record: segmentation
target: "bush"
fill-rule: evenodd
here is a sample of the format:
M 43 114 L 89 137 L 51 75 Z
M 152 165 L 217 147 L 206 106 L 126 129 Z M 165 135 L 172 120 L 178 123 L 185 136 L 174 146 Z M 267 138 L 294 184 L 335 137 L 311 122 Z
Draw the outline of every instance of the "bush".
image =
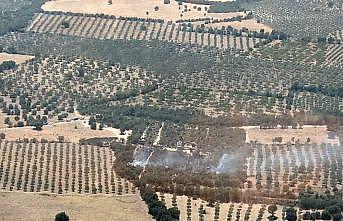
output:
M 69 221 L 69 217 L 68 214 L 67 216 L 65 212 L 62 212 L 58 213 L 55 217 L 55 221 Z

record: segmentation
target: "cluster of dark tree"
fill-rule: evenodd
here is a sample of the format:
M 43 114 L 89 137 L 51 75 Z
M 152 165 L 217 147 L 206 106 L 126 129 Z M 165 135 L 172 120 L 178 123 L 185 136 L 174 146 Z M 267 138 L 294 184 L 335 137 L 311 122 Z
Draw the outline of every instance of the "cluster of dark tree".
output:
M 125 178 L 129 180 L 139 187 L 141 196 L 142 198 L 148 206 L 149 212 L 156 220 L 171 221 L 179 220 L 179 215 L 180 213 L 177 208 L 171 208 L 167 209 L 164 203 L 158 200 L 157 196 L 153 189 L 148 185 L 140 180 L 139 179 L 139 175 L 142 170 L 141 168 L 132 166 L 131 163 L 133 160 L 133 154 L 136 147 L 129 145 L 123 145 L 119 143 L 112 143 L 111 148 L 115 152 L 116 158 L 114 168 L 119 176 Z M 84 142 L 95 145 L 99 145 L 98 139 L 94 139 L 90 140 Z
M 141 173 L 142 169 L 134 166 L 130 163 L 134 161 L 133 157 L 134 151 L 136 147 L 131 145 L 125 145 L 118 143 L 112 142 L 111 144 L 111 148 L 114 152 L 116 157 L 116 159 L 114 162 L 114 168 L 118 176 L 125 178 L 132 182 L 135 186 L 140 186 L 139 175 Z M 90 141 L 85 141 L 89 144 L 97 144 L 97 140 L 88 140 Z
M 196 28 L 195 31 L 221 35 L 233 35 L 237 37 L 243 36 L 243 32 L 246 36 L 251 37 L 258 38 L 267 39 L 270 41 L 269 42 L 273 40 L 285 40 L 289 37 L 284 33 L 279 31 L 274 30 L 271 32 L 265 32 L 262 28 L 259 32 L 255 31 L 251 31 L 246 28 L 236 29 L 231 26 L 226 26 L 228 27 L 223 26 L 222 29 L 209 27 L 210 28 L 205 28 L 205 25 Z
M 101 14 L 95 13 L 97 14 L 79 13 L 68 12 L 58 11 L 45 11 L 43 12 L 44 14 L 61 15 L 75 16 L 86 17 L 90 17 L 106 19 L 115 19 L 131 21 L 139 21 L 144 22 L 142 21 L 149 22 L 154 22 L 163 23 L 164 21 L 163 19 L 145 18 L 133 17 L 121 16 L 117 17 L 113 15 L 103 14 L 102 12 Z
M 120 40 L 107 40 L 83 39 L 73 36 L 66 36 L 50 34 L 26 33 L 23 35 L 32 35 L 32 43 L 38 47 L 33 47 L 29 45 L 20 45 L 20 52 L 29 51 L 35 54 L 44 55 L 55 54 L 78 55 L 81 53 L 86 53 L 86 57 L 103 60 L 110 60 L 120 64 L 124 68 L 128 66 L 139 66 L 146 69 L 155 71 L 160 74 L 167 76 L 171 76 L 178 72 L 187 73 L 194 73 L 211 68 L 216 62 L 216 58 L 210 53 L 200 48 L 176 44 L 170 42 L 154 41 L 144 42 L 146 41 L 132 40 L 128 41 Z
M 341 39 L 337 39 L 331 36 L 327 37 L 323 36 L 325 37 L 320 36 L 316 38 L 315 37 L 307 36 L 309 37 L 304 37 L 300 38 L 300 41 L 307 44 L 308 43 L 312 42 L 322 44 L 327 44 L 325 43 L 332 44 L 341 44 L 342 42 L 342 40 Z
M 336 189 L 333 193 L 328 193 L 322 194 L 311 192 L 306 192 L 299 195 L 299 204 L 300 208 L 308 210 L 312 209 L 316 209 L 323 210 L 322 214 L 314 213 L 305 213 L 303 219 L 307 220 L 311 219 L 313 216 L 320 219 L 325 220 L 333 220 L 337 221 L 342 220 L 343 202 L 343 192 Z
M 178 195 L 186 195 L 201 198 L 210 202 L 226 202 L 233 201 L 238 202 L 242 201 L 242 191 L 238 189 L 243 183 L 246 178 L 245 174 L 237 171 L 237 172 L 229 174 L 220 174 L 210 173 L 205 171 L 200 173 L 194 173 L 190 171 L 161 167 L 147 167 L 140 180 L 139 176 L 142 170 L 140 167 L 135 167 L 131 164 L 133 161 L 133 155 L 136 147 L 131 145 L 124 145 L 113 142 L 110 146 L 115 153 L 116 157 L 115 165 L 114 167 L 118 175 L 127 179 L 134 183 L 135 185 L 139 186 L 143 184 L 147 184 L 156 191 L 171 193 L 175 193 Z M 100 144 L 95 140 L 91 140 L 89 144 Z M 242 164 L 241 168 L 243 171 L 244 164 Z M 238 164 L 236 168 L 240 168 Z
M 250 13 L 246 16 L 241 15 L 230 17 L 231 18 L 216 19 L 205 17 L 207 18 L 203 18 L 185 19 L 181 19 L 176 21 L 176 23 L 194 22 L 204 21 L 208 23 L 216 23 L 227 22 L 240 21 L 250 19 L 252 18 L 252 14 Z
M 56 214 L 55 219 L 55 221 L 69 221 L 70 220 L 68 215 L 64 212 L 59 212 L 61 213 Z
M 191 197 L 200 198 L 212 203 L 217 202 L 243 202 L 243 193 L 240 188 L 245 178 L 245 174 L 238 172 L 227 174 L 220 174 L 210 173 L 206 171 L 198 173 L 195 173 L 191 171 L 169 168 L 148 166 L 141 178 L 141 181 L 149 184 L 157 191 L 168 193 L 174 193 L 178 195 L 186 195 Z
M 109 101 L 103 100 L 100 102 L 97 101 L 93 102 L 86 102 L 82 103 L 79 107 L 79 111 L 83 114 L 95 116 L 94 121 L 90 122 L 91 129 L 96 129 L 96 122 L 101 125 L 105 124 L 115 128 L 119 128 L 123 132 L 130 129 L 133 131 L 129 141 L 131 143 L 138 143 L 141 136 L 145 128 L 151 123 L 157 121 L 168 121 L 176 123 L 181 123 L 183 124 L 189 121 L 193 118 L 198 114 L 196 111 L 190 109 L 182 108 L 171 109 L 171 108 L 156 107 L 143 105 L 144 106 L 138 105 L 133 106 L 123 105 L 115 105 L 117 106 L 109 105 Z
M 13 61 L 12 60 L 8 61 L 5 61 L 0 64 L 0 72 L 4 72 L 2 71 L 13 69 L 16 65 L 17 64 Z
M 65 29 L 70 27 L 70 22 L 66 20 L 64 20 L 64 22 L 63 20 L 61 24 L 62 28 L 66 28 Z
M 210 6 L 208 12 L 211 13 L 223 13 L 238 12 L 245 11 L 247 7 L 246 6 L 250 4 L 254 4 L 259 1 L 262 1 L 260 0 L 236 0 L 238 1 L 219 2 L 213 2 Z
M 169 121 L 177 123 L 185 123 L 198 114 L 197 112 L 191 109 L 183 108 L 178 108 L 172 109 L 170 108 L 158 107 L 143 105 L 136 105 L 132 106 L 124 105 L 108 105 L 110 101 L 102 100 L 102 102 L 94 101 L 96 102 L 84 102 L 79 106 L 79 110 L 81 114 L 102 116 L 96 118 L 98 123 L 103 123 L 112 127 L 119 128 L 123 131 L 130 129 L 136 129 L 140 132 L 145 129 L 149 121 Z
M 213 1 L 205 0 L 178 0 L 179 4 L 182 4 L 183 2 L 185 3 L 198 4 L 205 5 L 209 5 L 213 4 Z
M 33 0 L 29 1 L 27 0 L 26 0 L 14 3 L 4 3 L 6 7 L 10 7 L 11 6 L 6 4 L 13 4 L 14 10 L 1 9 L 0 5 L 0 9 L 2 13 L 0 13 L 0 35 L 2 35 L 8 32 L 13 32 L 20 31 L 27 26 L 28 21 L 29 21 L 34 14 L 35 13 L 41 11 L 41 5 L 47 0 Z
M 180 212 L 177 207 L 174 207 L 167 209 L 166 205 L 158 199 L 158 197 L 154 190 L 147 185 L 143 184 L 141 184 L 139 190 L 140 188 L 140 193 L 142 198 L 148 206 L 149 210 L 149 214 L 150 214 L 158 221 L 174 221 L 179 220 L 180 216 Z
M 343 97 L 343 87 L 330 87 L 322 85 L 316 86 L 318 85 L 311 85 L 307 86 L 302 84 L 298 82 L 295 82 L 291 87 L 289 90 L 290 90 L 290 93 L 300 92 L 304 92 L 319 93 L 329 96 L 334 97 L 338 96 L 339 97 Z
M 140 90 L 136 89 L 132 89 L 128 91 L 118 91 L 114 96 L 109 99 L 112 101 L 119 101 L 124 100 L 135 97 L 139 95 L 143 95 L 154 91 L 158 89 L 158 85 L 156 84 L 153 84 L 142 87 Z
M 113 120 L 117 116 L 123 116 L 135 118 L 142 118 L 160 121 L 171 121 L 177 123 L 186 123 L 192 118 L 196 116 L 197 112 L 191 109 L 183 108 L 176 108 L 174 109 L 161 107 L 142 105 L 131 105 L 133 106 L 125 105 L 107 106 L 105 102 L 105 105 L 87 106 L 89 104 L 82 104 L 79 108 L 80 113 L 90 115 L 102 115 L 101 119 L 104 123 L 109 124 L 113 124 L 117 120 Z M 124 130 L 129 128 L 123 128 Z

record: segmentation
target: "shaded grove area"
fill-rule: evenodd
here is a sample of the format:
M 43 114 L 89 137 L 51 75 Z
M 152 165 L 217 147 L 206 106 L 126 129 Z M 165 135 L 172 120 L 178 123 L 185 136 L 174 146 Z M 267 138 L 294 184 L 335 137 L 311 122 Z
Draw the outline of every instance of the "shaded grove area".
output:
M 41 5 L 47 0 L 34 0 L 30 1 L 26 0 L 20 1 L 10 1 L 2 0 L 0 3 L 0 11 L 2 11 L 0 18 L 1 21 L 0 26 L 0 36 L 8 32 L 12 32 L 21 31 L 27 26 L 28 22 L 35 13 L 41 11 Z

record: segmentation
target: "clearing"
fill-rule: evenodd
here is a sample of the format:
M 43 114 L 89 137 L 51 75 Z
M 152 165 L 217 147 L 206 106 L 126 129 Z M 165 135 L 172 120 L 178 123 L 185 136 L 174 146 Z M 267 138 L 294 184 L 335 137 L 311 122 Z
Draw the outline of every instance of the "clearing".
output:
M 145 1 L 127 0 L 119 0 L 113 1 L 113 4 L 109 5 L 107 0 L 58 0 L 56 1 L 47 1 L 42 7 L 43 10 L 48 11 L 58 11 L 79 13 L 102 14 L 100 13 L 118 16 L 129 17 L 163 19 L 167 21 L 174 21 L 180 19 L 212 18 L 219 19 L 230 17 L 230 13 L 207 13 L 208 5 L 184 3 L 179 7 L 178 2 L 172 0 L 169 4 L 164 4 L 162 0 L 149 0 Z
M 110 221 L 128 221 L 137 220 L 137 216 L 142 221 L 153 220 L 149 217 L 147 209 L 142 200 L 136 195 L 114 196 L 68 195 L 42 194 L 15 192 L 0 192 L 0 220 L 14 220 L 19 221 L 23 220 L 30 221 L 52 221 L 58 212 L 65 211 L 73 221 L 91 221 L 95 220 Z
M 301 143 L 305 143 L 309 137 L 309 143 L 318 143 L 316 144 L 326 143 L 339 144 L 338 138 L 330 139 L 329 140 L 328 135 L 327 126 L 319 126 L 305 125 L 300 129 L 294 129 L 290 128 L 284 129 L 279 128 L 273 129 L 261 129 L 258 127 L 249 126 L 251 127 L 242 127 L 246 132 L 246 142 L 254 141 L 258 141 L 259 143 L 266 144 L 272 144 L 274 138 L 278 137 L 282 137 L 282 143 L 293 142 L 297 141 Z
M 33 56 L 26 55 L 16 54 L 0 53 L 0 63 L 4 62 L 5 61 L 10 61 L 10 60 L 14 61 L 18 64 L 24 63 L 24 62 L 33 58 L 35 57 Z
M 84 121 L 76 120 L 77 121 L 67 122 L 54 123 L 44 126 L 42 131 L 33 130 L 33 127 L 22 127 L 4 128 L 0 129 L 0 131 L 6 135 L 6 140 L 11 141 L 15 141 L 26 138 L 30 140 L 34 138 L 40 141 L 43 139 L 50 141 L 57 141 L 60 135 L 64 137 L 64 142 L 78 143 L 80 139 L 85 139 L 97 137 L 115 137 L 119 140 L 126 141 L 130 135 L 131 131 L 127 131 L 121 135 L 119 129 L 106 127 L 102 130 L 94 130 L 90 129 L 88 125 Z

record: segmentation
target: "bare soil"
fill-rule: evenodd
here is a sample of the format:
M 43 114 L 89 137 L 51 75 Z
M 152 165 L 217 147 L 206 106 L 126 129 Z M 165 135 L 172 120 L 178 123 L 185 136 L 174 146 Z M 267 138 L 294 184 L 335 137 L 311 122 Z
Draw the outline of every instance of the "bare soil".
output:
M 134 220 L 147 221 L 153 219 L 148 215 L 148 211 L 143 201 L 137 195 L 123 196 L 103 196 L 67 195 L 43 194 L 32 193 L 12 192 L 0 192 L 0 221 L 7 221 L 11 220 L 20 221 L 49 221 L 54 220 L 55 215 L 59 212 L 65 211 L 73 221 L 92 221 L 96 220 L 109 221 L 130 221 Z
M 98 14 L 102 13 L 111 15 L 131 17 L 150 18 L 161 19 L 173 21 L 180 19 L 186 19 L 205 18 L 207 17 L 216 19 L 230 17 L 230 13 L 207 13 L 205 9 L 209 7 L 208 5 L 199 5 L 184 3 L 179 7 L 177 1 L 171 0 L 170 4 L 164 4 L 162 0 L 148 0 L 144 1 L 128 0 L 117 0 L 113 1 L 113 4 L 109 5 L 107 0 L 57 0 L 46 2 L 42 7 L 43 10 L 48 11 L 62 11 L 66 12 Z M 187 7 L 187 11 L 185 13 L 185 6 Z M 154 9 L 158 6 L 158 10 Z M 201 10 L 197 11 L 199 7 Z M 196 9 L 192 8 L 196 6 Z
M 33 56 L 26 55 L 16 54 L 0 53 L 0 63 L 4 62 L 5 61 L 10 61 L 10 60 L 14 61 L 18 64 L 24 63 L 24 62 L 33 58 L 35 57 Z

